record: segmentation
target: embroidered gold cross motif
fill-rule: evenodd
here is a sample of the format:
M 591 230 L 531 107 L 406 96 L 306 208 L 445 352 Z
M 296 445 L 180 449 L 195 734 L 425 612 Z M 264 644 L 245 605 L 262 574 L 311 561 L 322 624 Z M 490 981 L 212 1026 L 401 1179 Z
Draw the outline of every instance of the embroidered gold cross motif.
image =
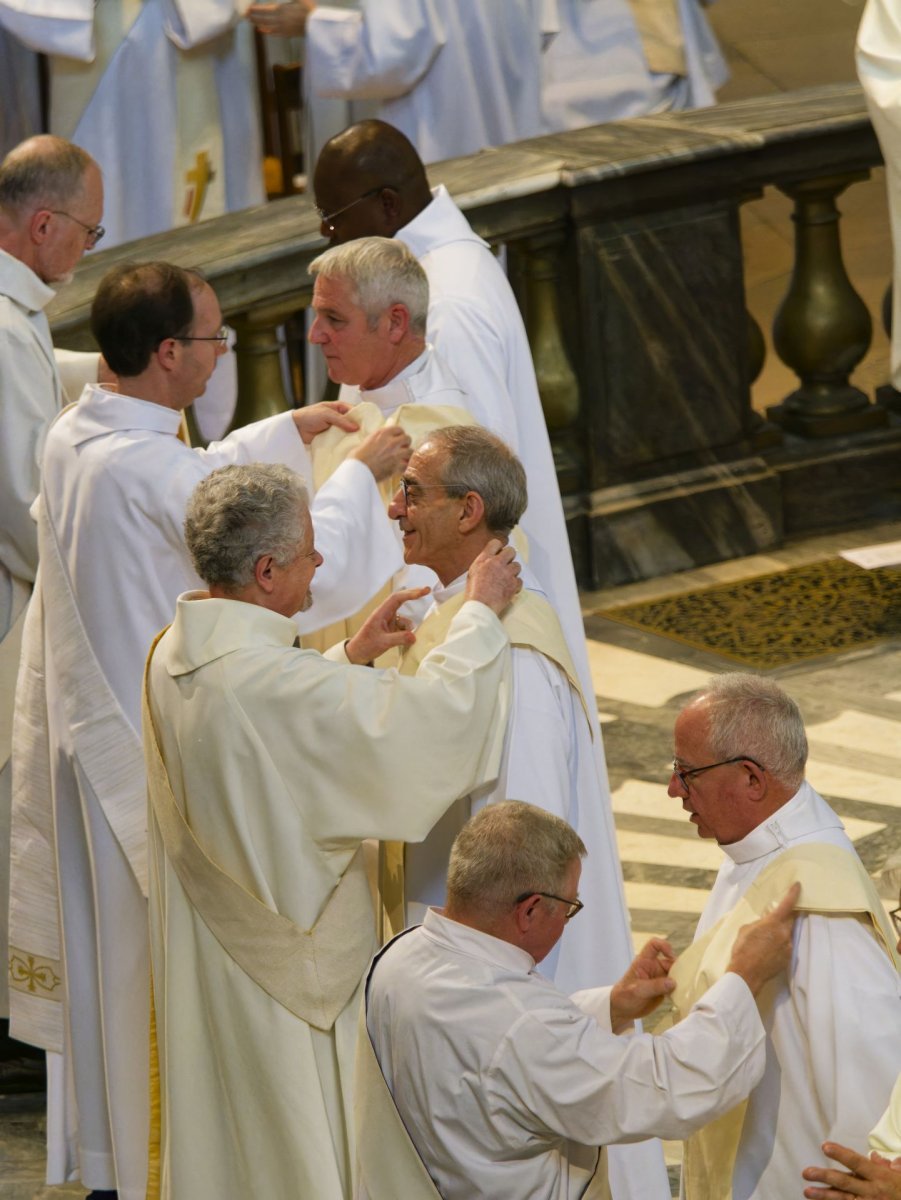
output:
M 55 969 L 56 965 L 53 961 L 22 952 L 13 951 L 10 956 L 9 965 L 10 985 L 17 990 L 34 994 L 38 992 L 52 994 L 61 984 L 61 978 Z
M 215 177 L 215 173 L 210 162 L 208 151 L 201 151 L 196 155 L 194 167 L 185 173 L 185 178 L 187 186 L 185 195 L 184 214 L 189 223 L 195 223 L 200 217 L 204 204 L 209 184 Z

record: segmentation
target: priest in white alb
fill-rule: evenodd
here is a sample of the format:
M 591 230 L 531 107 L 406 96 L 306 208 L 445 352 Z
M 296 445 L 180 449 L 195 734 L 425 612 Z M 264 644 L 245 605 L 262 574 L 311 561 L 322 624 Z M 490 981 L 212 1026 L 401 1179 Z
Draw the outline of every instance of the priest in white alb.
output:
M 193 451 L 178 438 L 184 409 L 201 392 L 226 344 L 216 294 L 200 277 L 163 262 L 115 267 L 102 279 L 92 306 L 92 329 L 121 389 L 93 386 L 56 420 L 46 439 L 38 534 L 41 568 L 26 626 L 15 711 L 10 925 L 12 1033 L 48 1050 L 48 1181 L 56 1184 L 78 1173 L 86 1186 L 119 1192 L 119 1200 L 143 1200 L 147 1181 L 149 957 L 146 936 L 146 803 L 140 736 L 140 683 L 149 642 L 170 618 L 178 594 L 200 583 L 183 542 L 184 508 L 194 485 L 218 465 L 258 460 L 279 461 L 309 471 L 308 441 L 334 421 L 355 429 L 338 406 L 315 406 L 281 414 L 238 431 L 205 451 Z M 407 438 L 398 430 L 380 430 L 345 462 L 316 498 L 323 550 L 333 558 L 332 584 L 322 581 L 323 622 L 354 610 L 389 576 L 381 561 L 395 543 L 376 482 L 407 460 Z
M 725 857 L 699 923 L 694 943 L 676 965 L 674 1002 L 683 1014 L 720 975 L 740 926 L 762 913 L 794 882 L 802 883 L 788 977 L 772 984 L 758 997 L 767 1037 L 766 1070 L 746 1103 L 689 1139 L 683 1159 L 683 1191 L 688 1200 L 769 1200 L 798 1194 L 802 1169 L 821 1161 L 823 1141 L 860 1146 L 886 1106 L 901 1067 L 901 987 L 895 941 L 884 908 L 837 815 L 804 779 L 808 743 L 798 706 L 775 682 L 763 676 L 728 674 L 716 677 L 679 713 L 674 732 L 675 759 L 668 793 L 681 802 L 701 837 L 717 839 Z
M 362 861 L 361 840 L 368 837 L 422 837 L 455 796 L 496 775 L 506 706 L 508 642 L 498 617 L 520 586 L 513 551 L 494 541 L 471 566 L 465 603 L 441 652 L 425 658 L 412 679 L 365 666 L 383 650 L 414 638 L 396 612 L 408 592 L 389 598 L 355 636 L 326 654 L 296 648 L 293 613 L 310 603 L 313 576 L 320 563 L 302 481 L 286 468 L 254 464 L 215 471 L 194 490 L 186 518 L 186 543 L 208 590 L 180 596 L 174 622 L 158 643 L 148 664 L 144 728 L 151 802 L 150 903 L 154 995 L 160 1066 L 162 1200 L 221 1200 L 225 1196 L 347 1198 L 353 1193 L 350 1105 L 362 979 L 375 945 L 374 913 Z

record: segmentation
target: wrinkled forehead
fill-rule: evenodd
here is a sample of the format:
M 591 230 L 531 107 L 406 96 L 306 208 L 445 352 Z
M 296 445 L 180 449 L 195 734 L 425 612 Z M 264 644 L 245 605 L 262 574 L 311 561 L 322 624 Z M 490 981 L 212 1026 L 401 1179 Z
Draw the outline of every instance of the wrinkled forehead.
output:
M 424 484 L 438 483 L 443 482 L 446 451 L 427 439 L 414 451 L 404 472 L 407 479 Z

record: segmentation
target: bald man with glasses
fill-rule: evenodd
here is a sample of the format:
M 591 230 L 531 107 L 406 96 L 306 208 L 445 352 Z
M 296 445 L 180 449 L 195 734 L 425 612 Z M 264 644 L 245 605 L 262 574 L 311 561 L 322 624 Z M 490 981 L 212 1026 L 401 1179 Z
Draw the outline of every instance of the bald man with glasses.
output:
M 802 885 L 788 977 L 763 991 L 758 999 L 767 1035 L 765 1071 L 745 1106 L 731 1115 L 728 1125 L 708 1126 L 686 1142 L 682 1191 L 689 1200 L 759 1200 L 798 1194 L 801 1169 L 823 1161 L 822 1142 L 861 1145 L 887 1103 L 901 1065 L 901 1004 L 897 953 L 891 924 L 838 816 L 804 779 L 808 743 L 798 706 L 778 685 L 762 676 L 729 673 L 712 679 L 682 710 L 675 723 L 673 768 L 668 791 L 688 814 L 700 837 L 715 839 L 725 854 L 690 948 L 680 959 L 679 1011 L 717 978 L 740 926 L 767 908 L 795 881 Z

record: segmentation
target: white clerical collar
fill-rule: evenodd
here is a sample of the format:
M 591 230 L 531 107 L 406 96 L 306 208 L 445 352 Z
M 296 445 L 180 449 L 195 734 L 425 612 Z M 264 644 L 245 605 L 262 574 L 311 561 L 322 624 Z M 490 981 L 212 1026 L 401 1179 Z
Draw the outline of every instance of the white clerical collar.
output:
M 805 780 L 796 794 L 774 813 L 767 821 L 763 822 L 742 839 L 719 847 L 736 865 L 756 860 L 783 848 L 796 839 L 816 829 L 823 828 L 826 824 L 841 828 L 841 821 L 834 813 L 831 820 L 824 822 L 823 814 L 831 812 L 813 788 Z
M 440 605 L 457 595 L 465 588 L 468 572 L 464 572 L 449 584 L 443 587 L 440 583 L 433 587 L 432 594 L 435 604 Z M 530 591 L 534 591 L 546 598 L 545 594 L 532 573 L 517 554 L 517 559 L 521 567 L 521 576 L 524 588 Z
M 374 403 L 385 417 L 389 416 L 401 406 L 414 400 L 408 381 L 425 369 L 432 348 L 427 344 L 423 352 L 405 367 L 387 383 L 378 388 L 368 389 L 359 388 L 360 400 Z
M 511 971 L 528 975 L 534 971 L 536 964 L 532 956 L 522 949 L 508 942 L 446 917 L 441 910 L 430 907 L 427 911 L 422 926 L 426 933 L 452 950 L 481 960 Z

